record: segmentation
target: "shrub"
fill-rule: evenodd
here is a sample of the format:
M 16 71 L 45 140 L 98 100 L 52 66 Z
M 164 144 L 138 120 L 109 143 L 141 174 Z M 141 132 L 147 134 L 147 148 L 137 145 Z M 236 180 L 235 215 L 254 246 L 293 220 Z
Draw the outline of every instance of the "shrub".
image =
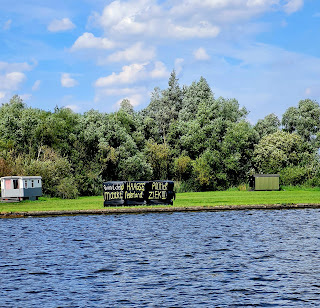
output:
M 290 185 L 296 186 L 297 185 L 301 185 L 307 181 L 309 177 L 310 170 L 308 167 L 296 166 L 290 166 L 281 170 L 280 175 L 280 183 L 287 186 Z
M 61 198 L 64 199 L 76 199 L 79 193 L 77 186 L 73 178 L 69 177 L 65 177 L 67 178 L 62 179 L 56 189 L 56 196 Z

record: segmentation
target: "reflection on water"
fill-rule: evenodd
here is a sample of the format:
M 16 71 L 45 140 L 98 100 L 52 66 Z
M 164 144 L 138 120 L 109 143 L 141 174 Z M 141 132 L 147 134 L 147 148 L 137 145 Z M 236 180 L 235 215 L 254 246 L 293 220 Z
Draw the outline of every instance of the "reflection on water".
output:
M 320 211 L 316 209 L 304 210 L 204 212 L 190 213 L 89 216 L 6 219 L 0 220 L 0 307 L 197 307 L 239 307 L 243 306 L 274 307 L 299 307 L 320 306 Z

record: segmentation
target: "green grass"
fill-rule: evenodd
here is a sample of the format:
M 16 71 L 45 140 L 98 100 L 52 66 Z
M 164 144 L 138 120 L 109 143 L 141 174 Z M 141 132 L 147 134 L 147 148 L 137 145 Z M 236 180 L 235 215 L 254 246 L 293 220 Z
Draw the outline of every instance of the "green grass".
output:
M 320 204 L 320 189 L 311 189 L 292 187 L 285 187 L 284 190 L 278 191 L 235 191 L 231 190 L 225 191 L 203 192 L 179 193 L 174 203 L 174 207 L 197 206 L 237 205 L 272 204 L 295 204 L 299 203 L 316 204 Z M 95 197 L 81 197 L 77 199 L 69 200 L 64 200 L 56 198 L 48 198 L 42 197 L 37 201 L 25 201 L 18 203 L 0 203 L 0 212 L 4 213 L 11 212 L 51 211 L 93 210 L 98 209 L 103 209 L 103 196 L 97 196 Z

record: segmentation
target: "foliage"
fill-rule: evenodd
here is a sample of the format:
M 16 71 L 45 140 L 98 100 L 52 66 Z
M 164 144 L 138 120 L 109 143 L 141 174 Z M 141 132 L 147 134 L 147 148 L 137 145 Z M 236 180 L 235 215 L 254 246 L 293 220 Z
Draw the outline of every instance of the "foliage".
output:
M 168 179 L 169 166 L 170 160 L 170 150 L 167 144 L 158 144 L 152 140 L 149 140 L 146 144 L 146 152 L 147 160 L 151 166 L 153 170 L 153 177 L 156 179 Z
M 263 119 L 258 120 L 254 128 L 256 128 L 255 129 L 259 135 L 260 138 L 265 137 L 263 136 L 269 135 L 278 131 L 279 129 L 280 131 L 280 123 L 281 125 L 279 118 L 273 113 L 268 115 Z
M 289 166 L 287 167 L 286 167 L 280 171 L 280 184 L 288 186 L 291 185 L 295 186 L 305 184 L 310 178 L 311 169 L 305 166 Z
M 254 152 L 254 160 L 256 168 L 260 173 L 279 173 L 283 169 L 290 166 L 305 165 L 312 161 L 314 161 L 315 157 L 311 147 L 298 135 L 294 133 L 290 133 L 282 131 L 275 132 L 276 133 L 263 137 L 256 146 Z
M 57 186 L 56 196 L 61 198 L 64 199 L 73 199 L 77 198 L 78 194 L 78 191 L 74 178 L 70 177 L 65 177 L 67 178 L 63 178 Z
M 190 176 L 192 171 L 192 161 L 190 157 L 186 155 L 181 155 L 175 159 L 174 164 L 175 175 L 176 177 L 179 181 L 183 180 L 187 180 Z
M 73 198 L 84 196 L 98 195 L 102 193 L 102 182 L 109 180 L 130 180 L 173 179 L 179 182 L 178 191 L 222 190 L 234 187 L 243 187 L 252 173 L 281 173 L 281 183 L 291 185 L 320 185 L 319 162 L 320 130 L 320 105 L 315 101 L 306 99 L 299 102 L 297 107 L 289 107 L 280 120 L 273 112 L 253 125 L 247 120 L 248 111 L 234 98 L 215 97 L 213 92 L 205 78 L 201 77 L 189 85 L 180 86 L 176 72 L 172 71 L 166 89 L 155 88 L 151 96 L 149 106 L 136 112 L 128 99 L 121 100 L 119 111 L 111 113 L 103 113 L 92 109 L 82 114 L 78 114 L 67 108 L 55 108 L 53 112 L 28 107 L 19 96 L 15 95 L 9 102 L 0 106 L 0 175 L 39 175 L 43 177 L 43 190 L 46 195 Z
M 302 100 L 298 103 L 298 107 L 290 107 L 284 114 L 282 119 L 282 123 L 284 127 L 284 130 L 291 133 L 295 132 L 301 136 L 304 140 L 316 143 L 318 145 L 319 139 L 318 141 L 317 135 L 320 129 L 320 107 L 318 103 L 309 99 L 305 99 L 307 100 Z

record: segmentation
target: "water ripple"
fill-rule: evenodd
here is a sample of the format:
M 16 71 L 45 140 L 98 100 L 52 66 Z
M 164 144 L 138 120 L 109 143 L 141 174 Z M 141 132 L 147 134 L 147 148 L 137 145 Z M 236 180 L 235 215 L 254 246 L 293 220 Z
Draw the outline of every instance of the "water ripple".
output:
M 120 215 L 9 219 L 0 221 L 0 307 L 189 307 L 316 307 L 320 305 L 320 286 L 318 278 L 320 273 L 320 211 L 312 209 L 280 211 L 246 211 Z

